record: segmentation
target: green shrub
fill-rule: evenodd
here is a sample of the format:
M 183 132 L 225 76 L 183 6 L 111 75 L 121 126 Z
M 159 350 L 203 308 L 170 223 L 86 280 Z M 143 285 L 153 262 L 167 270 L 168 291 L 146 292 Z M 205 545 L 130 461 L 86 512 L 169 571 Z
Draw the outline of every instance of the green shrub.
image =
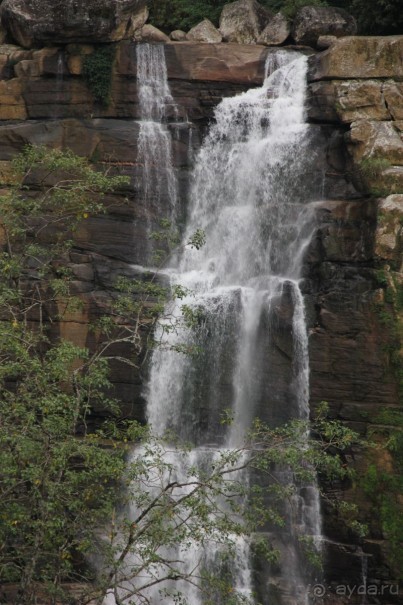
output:
M 275 12 L 281 11 L 290 18 L 294 17 L 297 10 L 306 5 L 314 6 L 327 5 L 343 8 L 355 16 L 359 27 L 359 33 L 363 34 L 382 35 L 403 33 L 403 12 L 401 8 L 401 0 L 260 0 L 260 4 Z M 150 20 L 156 26 L 166 31 L 171 31 L 178 28 L 187 30 L 205 18 L 209 19 L 217 26 L 222 7 L 229 2 L 225 0 L 150 0 Z
M 229 3 L 225 0 L 150 0 L 150 21 L 156 26 L 166 31 L 171 31 L 175 29 L 182 29 L 187 30 L 195 25 L 205 18 L 209 19 L 216 25 L 218 25 L 219 18 L 224 5 Z M 270 10 L 274 13 L 280 11 L 290 17 L 294 16 L 297 10 L 303 6 L 310 5 L 326 5 L 325 0 L 261 0 L 260 4 Z
M 298 10 L 306 6 L 327 6 L 327 2 L 323 0 L 286 0 L 281 3 L 280 9 L 282 13 L 290 19 L 294 18 Z
M 373 157 L 369 157 L 362 160 L 360 164 L 360 170 L 363 177 L 369 179 L 376 178 L 380 176 L 382 172 L 391 166 L 390 162 L 386 158 Z
M 403 13 L 401 0 L 350 0 L 347 4 L 346 8 L 356 17 L 358 24 L 360 34 L 373 35 L 384 35 L 399 34 L 403 33 Z
M 109 105 L 110 101 L 112 77 L 112 69 L 115 56 L 115 47 L 112 45 L 98 46 L 93 53 L 85 56 L 83 63 L 83 75 L 94 97 L 95 101 L 105 106 Z

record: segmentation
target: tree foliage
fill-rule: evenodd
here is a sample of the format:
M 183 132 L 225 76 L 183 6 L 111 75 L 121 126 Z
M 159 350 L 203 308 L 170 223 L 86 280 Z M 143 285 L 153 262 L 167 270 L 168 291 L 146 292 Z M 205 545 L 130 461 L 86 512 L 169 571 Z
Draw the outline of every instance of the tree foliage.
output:
M 365 35 L 382 35 L 403 34 L 403 18 L 402 5 L 400 0 L 350 0 L 346 8 L 356 17 L 358 24 L 360 34 Z
M 217 27 L 220 15 L 225 4 L 228 4 L 227 0 L 150 0 L 150 19 L 152 23 L 166 31 L 171 31 L 175 29 L 181 29 L 188 30 L 205 18 L 209 18 Z M 261 0 L 260 4 L 274 13 L 281 11 L 288 17 L 292 18 L 298 9 L 304 6 L 311 5 L 325 5 L 328 3 L 324 0 Z
M 107 314 L 93 326 L 96 344 L 90 351 L 55 335 L 51 328 L 80 303 L 72 291 L 68 260 L 77 226 L 90 215 L 105 212 L 104 195 L 125 184 L 127 179 L 94 171 L 87 161 L 69 152 L 29 147 L 15 160 L 15 183 L 0 195 L 1 225 L 0 338 L 0 578 L 3 585 L 14 583 L 18 588 L 17 603 L 33 605 L 41 594 L 46 603 L 64 602 L 84 605 L 96 597 L 100 603 L 109 590 L 115 595 L 116 604 L 147 602 L 149 591 L 156 589 L 163 603 L 168 590 L 178 602 L 185 603 L 180 593 L 184 582 L 204 592 L 207 602 L 242 603 L 246 598 L 235 593 L 224 572 L 220 580 L 210 575 L 202 554 L 193 569 L 182 563 L 194 549 L 216 549 L 223 561 L 234 551 L 238 536 L 248 536 L 267 525 L 283 523 L 277 505 L 292 497 L 296 485 L 312 481 L 318 469 L 330 478 L 348 476 L 343 457 L 357 439 L 351 431 L 319 418 L 315 440 L 307 441 L 308 425 L 296 422 L 275 430 L 257 421 L 238 448 L 213 453 L 200 466 L 189 455 L 189 446 L 177 442 L 174 434 L 158 438 L 138 423 L 120 418 L 117 404 L 107 396 L 112 345 L 124 341 L 132 345 L 134 358 L 119 361 L 136 365 L 141 347 L 143 326 L 153 326 L 171 290 L 159 284 L 154 273 L 141 280 L 119 279 Z M 291 483 L 282 486 L 267 479 L 250 492 L 241 478 L 246 467 L 270 480 L 276 464 L 288 470 Z M 170 245 L 177 240 L 165 223 L 153 239 Z M 183 322 L 196 328 L 202 319 L 185 307 Z M 95 426 L 90 416 L 95 405 L 109 413 Z M 188 243 L 197 249 L 204 244 L 205 234 L 198 230 Z M 276 555 L 267 543 L 259 549 L 270 560 Z M 176 286 L 171 293 L 180 299 L 188 293 Z M 165 330 L 176 329 L 175 322 L 166 321 Z M 78 583 L 73 597 L 70 583 Z

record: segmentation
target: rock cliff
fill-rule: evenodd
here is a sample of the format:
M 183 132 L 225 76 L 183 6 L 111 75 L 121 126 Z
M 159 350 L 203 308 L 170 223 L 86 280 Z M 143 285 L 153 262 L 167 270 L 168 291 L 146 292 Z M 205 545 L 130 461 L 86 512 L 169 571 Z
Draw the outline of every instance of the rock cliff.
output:
M 324 146 L 324 196 L 315 203 L 318 225 L 316 235 L 306 257 L 305 286 L 310 322 L 311 394 L 313 407 L 323 400 L 328 400 L 332 414 L 362 433 L 380 441 L 393 437 L 399 404 L 399 367 L 401 363 L 403 207 L 403 36 L 384 38 L 348 37 L 333 41 L 327 51 L 310 56 L 308 116 Z M 65 45 L 34 50 L 13 45 L 0 45 L 0 174 L 3 186 L 8 184 L 11 158 L 28 143 L 67 147 L 99 164 L 131 176 L 130 185 L 107 200 L 113 203 L 104 217 L 89 217 L 79 230 L 70 260 L 75 277 L 75 287 L 84 302 L 83 310 L 73 314 L 56 329 L 81 345 L 92 345 L 86 323 L 105 308 L 116 275 L 134 276 L 146 261 L 149 223 L 156 225 L 167 207 L 145 208 L 141 201 L 137 151 L 139 106 L 135 46 L 130 40 L 112 44 L 110 105 L 97 102 L 85 77 L 85 58 L 99 52 L 94 46 L 76 43 Z M 274 50 L 260 45 L 179 43 L 171 42 L 165 46 L 169 82 L 181 122 L 180 127 L 172 128 L 174 161 L 180 185 L 180 200 L 184 205 L 193 155 L 220 100 L 262 83 L 266 55 Z M 344 491 L 348 498 L 357 499 L 363 512 L 361 520 L 370 524 L 370 536 L 362 540 L 344 527 L 341 512 L 327 511 L 324 530 L 328 539 L 327 582 L 332 586 L 363 582 L 363 560 L 367 566 L 367 581 L 385 585 L 395 583 L 397 563 L 394 531 L 382 516 L 383 501 L 370 490 L 381 489 L 386 475 L 394 476 L 397 464 L 389 450 L 371 460 L 356 451 L 355 462 L 359 475 L 355 487 L 348 483 L 326 486 L 332 498 Z M 115 365 L 112 378 L 125 414 L 142 419 L 141 374 Z M 377 602 L 398 603 L 398 598 L 386 592 Z M 369 468 L 374 468 L 378 488 L 370 487 Z M 392 509 L 397 513 L 398 496 L 391 490 Z M 33 33 L 33 38 L 46 41 L 46 35 Z M 348 603 L 361 603 L 361 595 L 355 598 Z

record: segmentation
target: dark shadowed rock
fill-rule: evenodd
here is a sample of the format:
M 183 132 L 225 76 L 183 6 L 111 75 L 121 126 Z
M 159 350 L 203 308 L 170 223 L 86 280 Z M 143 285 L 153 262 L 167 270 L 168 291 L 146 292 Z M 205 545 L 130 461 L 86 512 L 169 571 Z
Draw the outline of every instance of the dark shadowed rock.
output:
M 170 36 L 169 36 L 172 41 L 178 41 L 176 42 L 186 41 L 187 37 L 187 33 L 182 30 L 175 30 L 171 32 Z
M 134 35 L 134 39 L 139 42 L 150 42 L 165 43 L 169 41 L 169 37 L 160 30 L 152 25 L 148 24 L 143 26 L 140 30 L 137 30 Z
M 210 20 L 205 19 L 200 23 L 198 24 L 189 31 L 187 35 L 187 40 L 192 41 L 206 43 L 220 43 L 222 40 L 222 35 L 213 24 Z
M 291 27 L 290 23 L 286 17 L 281 13 L 277 13 L 273 18 L 266 26 L 262 32 L 257 40 L 258 44 L 271 45 L 279 45 L 285 42 L 289 36 L 291 32 Z
M 3 25 L 14 39 L 24 47 L 30 47 L 50 43 L 83 42 L 104 42 L 120 40 L 130 36 L 133 32 L 133 27 L 139 27 L 139 23 L 146 21 L 148 14 L 145 0 L 86 0 L 80 3 L 73 0 L 5 0 L 1 6 L 1 20 Z
M 240 43 L 241 44 L 255 44 L 260 34 L 267 24 L 272 15 L 268 10 L 263 7 L 255 0 L 238 0 L 224 6 L 220 19 L 220 31 L 223 37 L 224 41 Z
M 326 35 L 338 37 L 355 35 L 357 31 L 357 25 L 353 16 L 343 9 L 340 8 L 307 6 L 300 9 L 297 13 L 294 21 L 292 34 L 296 43 L 306 45 L 315 46 L 319 37 Z

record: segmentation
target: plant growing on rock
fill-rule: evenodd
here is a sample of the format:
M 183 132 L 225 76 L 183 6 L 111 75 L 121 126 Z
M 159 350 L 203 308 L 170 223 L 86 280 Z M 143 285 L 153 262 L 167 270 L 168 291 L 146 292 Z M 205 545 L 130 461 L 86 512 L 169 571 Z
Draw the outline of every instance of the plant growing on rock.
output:
M 104 106 L 108 106 L 110 102 L 112 79 L 112 71 L 115 54 L 115 47 L 112 45 L 104 45 L 96 48 L 93 53 L 86 55 L 83 60 L 83 75 L 94 97 L 95 101 Z

